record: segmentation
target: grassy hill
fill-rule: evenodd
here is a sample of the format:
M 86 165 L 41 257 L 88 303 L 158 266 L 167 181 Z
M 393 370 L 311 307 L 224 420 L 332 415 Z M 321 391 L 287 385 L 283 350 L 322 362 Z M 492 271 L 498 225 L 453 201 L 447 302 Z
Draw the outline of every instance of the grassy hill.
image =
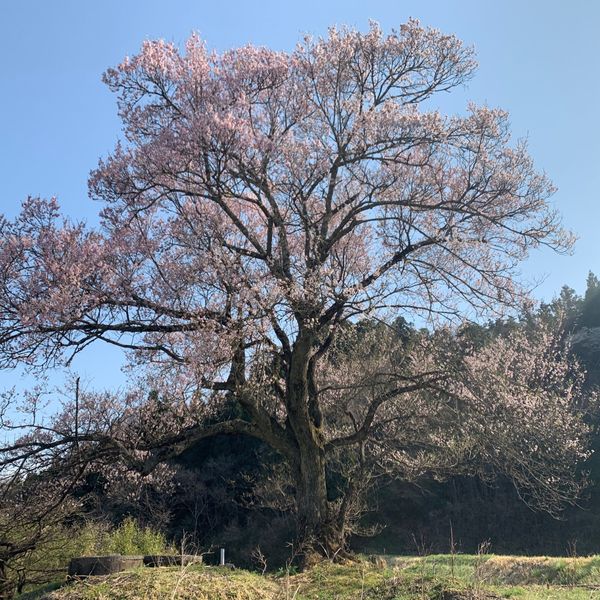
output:
M 600 600 L 600 557 L 567 558 L 449 555 L 437 555 L 425 557 L 388 557 L 374 561 L 363 560 L 344 565 L 322 564 L 304 573 L 297 574 L 285 572 L 264 576 L 246 571 L 196 566 L 184 568 L 145 568 L 106 577 L 98 577 L 63 586 L 57 590 L 27 594 L 22 600 L 155 600 L 169 598 L 183 600 L 490 600 L 502 598 L 521 600 Z

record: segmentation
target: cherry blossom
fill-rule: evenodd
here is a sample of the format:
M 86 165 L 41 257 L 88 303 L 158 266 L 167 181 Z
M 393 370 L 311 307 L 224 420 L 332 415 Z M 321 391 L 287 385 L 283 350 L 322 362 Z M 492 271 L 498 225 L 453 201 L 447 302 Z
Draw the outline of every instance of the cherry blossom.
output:
M 467 83 L 476 68 L 473 52 L 456 38 L 411 20 L 387 35 L 373 22 L 367 32 L 332 27 L 325 38 L 305 38 L 289 53 L 248 46 L 218 54 L 193 35 L 183 50 L 163 41 L 145 41 L 139 54 L 106 71 L 105 82 L 115 94 L 125 136 L 89 176 L 90 196 L 102 203 L 99 229 L 61 217 L 55 200 L 28 199 L 15 221 L 0 221 L 0 365 L 44 368 L 62 362 L 98 340 L 130 350 L 132 370 L 163 398 L 160 412 L 151 401 L 114 400 L 120 427 L 100 426 L 87 438 L 112 456 L 120 454 L 145 471 L 208 435 L 240 433 L 256 436 L 278 451 L 293 475 L 301 538 L 334 553 L 346 542 L 349 503 L 328 501 L 326 466 L 333 460 L 359 461 L 368 453 L 380 467 L 394 465 L 407 476 L 479 461 L 506 470 L 533 496 L 554 509 L 558 498 L 572 497 L 567 475 L 580 457 L 585 428 L 578 413 L 571 413 L 581 388 L 566 377 L 567 357 L 547 358 L 548 341 L 501 340 L 462 357 L 454 335 L 439 333 L 411 349 L 382 349 L 391 369 L 372 374 L 369 356 L 356 363 L 332 359 L 339 335 L 368 316 L 384 319 L 391 313 L 409 320 L 445 318 L 456 324 L 467 318 L 496 315 L 521 305 L 529 296 L 517 277 L 519 263 L 541 245 L 566 253 L 573 243 L 548 199 L 555 190 L 546 176 L 536 171 L 524 143 L 511 141 L 507 113 L 499 109 L 469 105 L 463 115 L 448 116 L 429 108 L 431 97 Z M 540 464 L 555 458 L 559 444 L 566 454 L 541 486 L 532 485 L 532 465 L 520 457 L 536 456 Z M 244 417 L 214 423 L 209 414 L 230 400 L 238 403 Z M 73 441 L 64 416 L 60 437 Z M 341 374 L 354 388 L 349 397 L 342 388 Z M 450 398 L 465 406 L 452 414 Z M 375 443 L 378 434 L 395 443 Z

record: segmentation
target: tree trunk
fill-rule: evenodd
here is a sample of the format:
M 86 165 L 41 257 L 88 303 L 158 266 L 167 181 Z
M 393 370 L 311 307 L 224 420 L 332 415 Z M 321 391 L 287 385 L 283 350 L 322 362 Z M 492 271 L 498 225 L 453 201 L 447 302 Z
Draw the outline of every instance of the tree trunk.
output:
M 327 487 L 324 456 L 322 450 L 309 442 L 300 451 L 300 462 L 296 480 L 296 499 L 298 515 L 298 532 L 301 544 L 305 547 L 302 551 L 310 551 L 325 555 L 328 551 L 325 536 L 329 521 L 329 509 L 327 497 Z
M 289 422 L 294 434 L 298 449 L 298 460 L 295 469 L 295 476 L 299 545 L 298 551 L 304 564 L 308 564 L 318 558 L 326 557 L 333 558 L 341 549 L 342 541 L 336 531 L 335 522 L 331 515 L 328 499 L 326 473 L 326 459 L 320 421 L 316 423 L 310 408 L 309 387 L 309 365 L 311 353 L 315 344 L 315 338 L 309 333 L 301 331 L 294 345 L 288 380 L 288 392 L 287 405 Z

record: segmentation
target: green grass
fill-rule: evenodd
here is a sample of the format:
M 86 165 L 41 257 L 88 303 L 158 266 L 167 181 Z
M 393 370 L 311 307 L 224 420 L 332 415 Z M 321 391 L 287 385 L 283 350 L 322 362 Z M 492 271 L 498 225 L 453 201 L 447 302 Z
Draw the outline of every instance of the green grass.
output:
M 600 557 L 573 558 L 523 557 L 456 555 L 433 555 L 425 557 L 386 557 L 385 567 L 381 560 L 378 566 L 366 560 L 340 565 L 324 563 L 300 574 L 282 573 L 264 576 L 242 570 L 233 571 L 200 566 L 181 568 L 144 568 L 111 576 L 93 578 L 65 586 L 58 590 L 29 596 L 29 600 L 153 600 L 168 598 L 183 600 L 488 600 L 503 598 L 518 600 L 600 600 Z

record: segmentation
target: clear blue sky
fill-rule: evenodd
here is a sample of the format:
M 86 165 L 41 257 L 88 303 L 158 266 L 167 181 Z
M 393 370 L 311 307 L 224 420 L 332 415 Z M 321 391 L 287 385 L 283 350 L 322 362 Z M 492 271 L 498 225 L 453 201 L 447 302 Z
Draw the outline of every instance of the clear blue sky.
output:
M 278 0 L 233 0 L 220 2 L 213 0 L 103 0 L 99 3 L 80 0 L 0 0 L 0 51 L 2 92 L 0 96 L 0 211 L 13 216 L 26 195 L 57 196 L 67 214 L 93 220 L 98 207 L 87 198 L 86 181 L 99 156 L 109 153 L 120 133 L 114 98 L 100 81 L 102 71 L 137 52 L 143 39 L 163 38 L 181 44 L 194 29 L 217 51 L 248 43 L 290 50 L 302 33 L 323 34 L 331 24 L 346 24 L 365 29 L 370 18 L 379 21 L 385 30 L 399 25 L 411 16 L 455 35 L 476 48 L 480 69 L 467 90 L 447 99 L 448 111 L 462 111 L 468 99 L 509 110 L 516 138 L 526 136 L 538 167 L 549 174 L 559 189 L 554 199 L 567 225 L 580 237 L 572 257 L 559 257 L 547 252 L 536 253 L 522 270 L 528 278 L 547 277 L 534 294 L 548 300 L 565 283 L 582 292 L 588 269 L 600 273 L 600 119 L 598 113 L 600 106 L 600 3 L 593 0 L 477 0 L 370 0 Z M 97 349 L 79 364 L 93 378 L 111 375 L 119 361 L 116 355 Z

